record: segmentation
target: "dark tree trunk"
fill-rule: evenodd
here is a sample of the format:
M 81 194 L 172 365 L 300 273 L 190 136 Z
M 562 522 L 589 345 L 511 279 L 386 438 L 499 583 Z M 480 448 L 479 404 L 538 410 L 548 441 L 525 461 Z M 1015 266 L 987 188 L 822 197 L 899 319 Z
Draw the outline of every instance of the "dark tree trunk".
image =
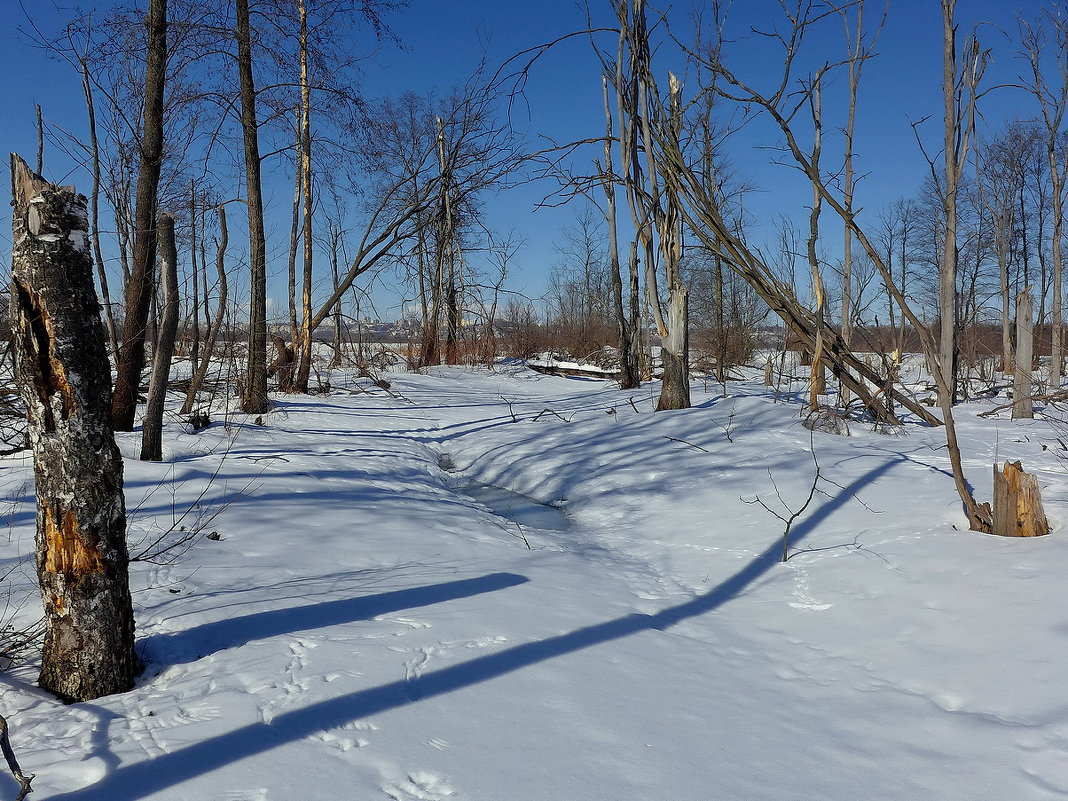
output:
M 261 183 L 261 169 L 256 108 L 256 92 L 253 74 L 248 0 L 236 0 L 236 30 L 241 107 L 241 114 L 246 170 L 250 275 L 250 302 L 246 383 L 242 392 L 242 410 L 249 414 L 262 414 L 268 411 L 266 346 L 267 342 L 266 309 L 266 250 Z
M 122 342 L 116 365 L 116 378 L 111 410 L 112 425 L 116 430 L 129 431 L 133 429 L 141 374 L 145 359 L 145 333 L 154 290 L 153 281 L 156 252 L 156 228 L 157 194 L 163 155 L 163 100 L 167 61 L 167 0 L 151 0 L 146 18 L 147 38 L 147 54 L 145 80 L 145 104 L 134 222 L 132 268 L 125 295 L 126 303 Z
M 199 363 L 200 331 L 199 292 L 199 284 L 197 258 L 198 247 L 197 236 L 197 215 L 195 185 L 191 180 L 190 185 L 190 258 L 191 296 L 190 300 L 191 318 L 189 328 L 191 332 L 188 355 L 191 370 L 195 372 Z
M 172 215 L 162 214 L 158 223 L 162 278 L 164 289 L 164 306 L 155 347 L 151 380 L 142 427 L 142 445 L 140 455 L 141 461 L 162 461 L 162 426 L 164 405 L 177 332 L 179 309 L 177 270 L 177 256 L 174 229 L 175 222 Z
M 129 584 L 121 458 L 109 426 L 110 372 L 93 275 L 87 232 L 86 199 L 71 188 L 54 187 L 30 172 L 22 159 L 12 156 L 12 178 L 14 202 L 11 306 L 18 384 L 27 409 L 35 466 L 37 505 L 36 563 L 44 607 L 46 629 L 39 685 L 67 700 L 86 700 L 131 689 L 137 667 L 133 638 L 134 626 Z
M 461 362 L 460 349 L 460 339 L 462 312 L 459 303 L 459 296 L 455 261 L 451 261 L 447 274 L 448 283 L 445 290 L 445 296 L 447 316 L 445 351 L 445 363 L 449 365 L 457 365 Z

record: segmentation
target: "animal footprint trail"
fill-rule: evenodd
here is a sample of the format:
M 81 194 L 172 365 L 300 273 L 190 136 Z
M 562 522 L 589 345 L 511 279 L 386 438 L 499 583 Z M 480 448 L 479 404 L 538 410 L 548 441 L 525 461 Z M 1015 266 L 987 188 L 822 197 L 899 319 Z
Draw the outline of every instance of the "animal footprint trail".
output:
M 405 779 L 395 784 L 387 783 L 383 785 L 382 789 L 386 796 L 394 801 L 443 801 L 456 795 L 455 790 L 441 777 L 426 771 L 416 771 L 408 774 Z
M 289 643 L 290 658 L 283 673 L 282 682 L 269 685 L 273 689 L 280 691 L 277 695 L 259 706 L 259 713 L 262 721 L 266 724 L 270 724 L 278 713 L 293 704 L 295 698 L 308 689 L 310 680 L 301 677 L 309 665 L 308 652 L 318 644 L 305 638 L 296 638 Z
M 820 603 L 811 593 L 808 572 L 800 563 L 791 565 L 794 572 L 795 587 L 794 592 L 795 600 L 788 603 L 789 607 L 814 611 L 823 611 L 832 607 L 832 603 Z
M 460 641 L 440 642 L 433 646 L 415 649 L 392 648 L 397 652 L 414 654 L 404 662 L 404 680 L 406 684 L 406 693 L 413 702 L 419 700 L 422 694 L 419 685 L 419 680 L 427 665 L 435 657 L 444 656 L 453 650 L 459 648 L 480 650 L 507 642 L 508 638 L 503 635 L 491 635 L 483 637 Z

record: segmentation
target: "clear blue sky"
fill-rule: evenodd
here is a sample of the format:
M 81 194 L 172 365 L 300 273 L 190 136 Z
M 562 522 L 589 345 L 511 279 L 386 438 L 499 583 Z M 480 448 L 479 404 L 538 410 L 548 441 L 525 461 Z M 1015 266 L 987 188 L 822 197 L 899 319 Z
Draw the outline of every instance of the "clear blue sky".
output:
M 931 115 L 926 138 L 937 151 L 941 118 L 941 26 L 938 0 L 892 0 L 886 28 L 879 42 L 879 57 L 864 68 L 857 134 L 858 170 L 867 174 L 858 192 L 861 206 L 876 212 L 895 197 L 916 193 L 925 171 L 909 122 Z M 366 69 L 366 92 L 372 95 L 394 94 L 404 90 L 443 91 L 465 79 L 485 53 L 492 63 L 585 26 L 585 10 L 571 0 L 465 0 L 458 2 L 412 1 L 411 8 L 389 20 L 405 50 L 385 49 Z M 31 160 L 35 150 L 34 103 L 41 102 L 48 125 L 83 133 L 84 106 L 77 74 L 28 45 L 15 27 L 24 25 L 24 12 L 18 0 L 0 0 L 6 24 L 0 27 L 0 94 L 5 100 L 0 133 L 6 151 L 18 151 Z M 524 106 L 514 108 L 513 121 L 536 144 L 541 134 L 562 141 L 600 135 L 602 126 L 599 72 L 585 40 L 577 39 L 559 47 L 539 61 L 531 73 Z M 528 241 L 516 264 L 511 286 L 536 296 L 542 292 L 546 270 L 554 260 L 553 243 L 573 215 L 571 209 L 535 210 L 535 205 L 552 187 L 524 186 L 499 194 L 486 202 L 488 224 L 501 231 L 515 229 Z M 773 154 L 762 148 L 778 141 L 765 126 L 755 125 L 730 145 L 736 171 L 751 178 L 758 188 L 746 205 L 761 225 L 780 213 L 801 220 L 809 192 L 788 168 L 770 165 Z M 997 27 L 1014 34 L 1016 12 L 1032 15 L 1043 5 L 1037 0 L 961 0 L 959 14 L 962 31 L 980 22 L 983 44 L 993 49 L 992 82 L 1010 81 L 1021 71 L 1012 42 Z M 776 0 L 736 0 L 732 19 L 740 37 L 728 56 L 735 69 L 758 83 L 772 79 L 780 66 L 757 40 L 744 34 L 750 24 L 764 25 L 775 16 Z M 1006 88 L 992 95 L 985 105 L 987 122 L 996 126 L 1012 116 L 1029 117 L 1035 110 L 1026 94 Z M 68 161 L 51 146 L 46 156 L 47 177 L 88 187 L 86 174 L 68 171 Z M 840 27 L 834 27 L 819 43 L 821 58 L 837 59 L 843 47 Z M 26 5 L 45 29 L 56 25 L 57 14 L 46 1 Z M 284 214 L 291 197 L 288 181 L 279 181 L 273 206 Z M 384 316 L 396 316 L 396 295 L 377 292 Z M 596 24 L 611 25 L 607 3 L 592 1 Z M 10 229 L 7 217 L 0 224 L 0 248 L 8 250 Z M 868 0 L 868 19 L 875 18 L 882 5 Z M 276 237 L 285 238 L 285 224 L 274 227 Z M 676 3 L 672 13 L 681 16 L 686 3 Z M 281 258 L 271 269 L 278 276 L 284 268 Z M 271 294 L 281 301 L 281 291 L 272 286 Z M 828 108 L 828 128 L 834 111 Z

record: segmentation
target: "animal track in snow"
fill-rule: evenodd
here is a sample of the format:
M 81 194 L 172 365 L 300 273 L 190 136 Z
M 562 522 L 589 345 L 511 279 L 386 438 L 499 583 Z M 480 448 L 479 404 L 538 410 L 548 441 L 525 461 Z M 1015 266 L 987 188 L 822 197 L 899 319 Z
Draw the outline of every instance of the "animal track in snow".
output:
M 218 801 L 268 801 L 269 797 L 269 792 L 267 788 L 257 788 L 255 789 L 230 791 L 219 797 Z
M 382 787 L 383 792 L 394 801 L 441 801 L 455 795 L 455 791 L 440 777 L 425 771 L 416 771 L 407 775 L 406 779 L 395 785 L 387 784 Z
M 395 651 L 414 654 L 404 662 L 404 679 L 407 685 L 407 693 L 410 699 L 414 701 L 419 700 L 421 693 L 418 687 L 418 680 L 432 657 L 440 656 L 455 648 L 479 649 L 486 648 L 506 642 L 508 638 L 502 635 L 492 635 L 469 640 L 445 642 L 440 642 L 436 645 L 423 648 L 411 649 L 391 648 Z
M 811 594 L 807 570 L 799 564 L 792 565 L 795 582 L 794 595 L 797 600 L 787 603 L 791 608 L 806 609 L 814 611 L 823 611 L 832 607 L 832 603 L 820 603 Z

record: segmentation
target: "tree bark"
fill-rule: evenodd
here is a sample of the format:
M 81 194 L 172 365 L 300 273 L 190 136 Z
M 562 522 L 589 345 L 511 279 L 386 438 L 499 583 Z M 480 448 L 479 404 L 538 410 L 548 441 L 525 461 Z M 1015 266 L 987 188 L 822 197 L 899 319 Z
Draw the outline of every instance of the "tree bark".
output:
M 1025 537 L 1049 535 L 1050 530 L 1042 505 L 1040 490 L 1036 477 L 1023 471 L 1021 462 L 1006 462 L 1001 472 L 994 465 L 994 484 L 993 533 L 1002 536 Z
M 146 17 L 147 39 L 147 54 L 145 78 L 145 102 L 135 209 L 132 267 L 125 294 L 126 304 L 121 347 L 116 363 L 116 378 L 111 411 L 112 426 L 117 430 L 129 431 L 133 429 L 140 381 L 145 359 L 145 335 L 154 288 L 154 275 L 156 252 L 156 229 L 157 195 L 163 156 L 163 102 L 167 63 L 167 0 L 151 0 Z
M 153 356 L 153 368 L 142 428 L 142 443 L 140 457 L 141 461 L 162 461 L 162 427 L 164 407 L 178 324 L 179 306 L 177 271 L 177 255 L 174 230 L 175 222 L 171 214 L 162 214 L 158 222 L 161 274 L 164 290 L 164 306 Z
M 55 187 L 31 172 L 21 159 L 12 155 L 13 236 L 11 308 L 18 382 L 27 410 L 34 457 L 37 499 L 37 573 L 44 603 L 46 628 L 39 685 L 67 700 L 86 700 L 131 689 L 137 668 L 133 616 L 129 586 L 121 458 L 109 426 L 110 372 L 89 250 L 86 199 L 71 188 Z
M 663 367 L 662 386 L 656 410 L 673 410 L 691 408 L 689 377 L 688 288 L 683 281 L 681 273 L 682 241 L 682 220 L 677 176 L 664 173 L 665 193 L 664 211 L 659 223 L 660 250 L 668 291 L 667 331 L 661 322 L 661 354 Z M 681 124 L 681 86 L 675 75 L 669 74 L 670 110 L 668 134 L 677 147 Z M 655 298 L 656 293 L 654 277 L 650 296 Z M 651 139 L 647 138 L 646 147 L 651 149 Z M 653 309 L 658 310 L 659 302 L 655 299 Z M 644 124 L 648 122 L 647 116 L 643 114 Z
M 616 189 L 612 155 L 612 145 L 614 140 L 612 111 L 609 102 L 608 79 L 605 75 L 602 82 L 606 130 L 604 146 L 604 179 L 603 188 L 606 200 L 606 220 L 608 228 L 608 238 L 613 310 L 617 326 L 621 389 L 631 389 L 641 386 L 637 362 L 634 358 L 632 343 L 634 337 L 633 320 L 629 320 L 625 312 L 623 286 L 617 227 Z
M 957 263 L 957 189 L 959 180 L 958 137 L 960 122 L 957 117 L 956 94 L 957 67 L 954 16 L 955 0 L 942 0 L 943 24 L 943 73 L 945 190 L 943 199 L 945 228 L 943 253 L 939 271 L 939 366 L 950 395 L 949 402 L 955 404 L 957 396 L 957 300 L 956 285 Z
M 263 414 L 271 408 L 267 392 L 266 248 L 261 180 L 261 172 L 256 105 L 256 91 L 253 73 L 249 7 L 249 0 L 236 0 L 236 34 L 238 54 L 239 89 L 241 104 L 241 122 L 245 158 L 249 240 L 250 287 L 247 368 L 245 384 L 242 388 L 242 411 L 249 414 Z
M 1016 330 L 1017 336 L 1013 391 L 1012 419 L 1033 419 L 1032 382 L 1033 339 L 1031 287 L 1027 286 L 1017 296 L 1017 309 Z
M 310 119 L 311 95 L 308 67 L 308 14 L 305 0 L 298 0 L 298 10 L 300 21 L 299 48 L 301 97 L 300 161 L 301 165 L 303 204 L 303 249 L 302 324 L 299 361 L 295 383 L 296 392 L 308 393 L 312 356 L 313 336 L 314 332 L 311 326 L 313 313 L 312 302 L 313 259 L 312 218 L 313 201 L 312 192 L 312 144 Z

